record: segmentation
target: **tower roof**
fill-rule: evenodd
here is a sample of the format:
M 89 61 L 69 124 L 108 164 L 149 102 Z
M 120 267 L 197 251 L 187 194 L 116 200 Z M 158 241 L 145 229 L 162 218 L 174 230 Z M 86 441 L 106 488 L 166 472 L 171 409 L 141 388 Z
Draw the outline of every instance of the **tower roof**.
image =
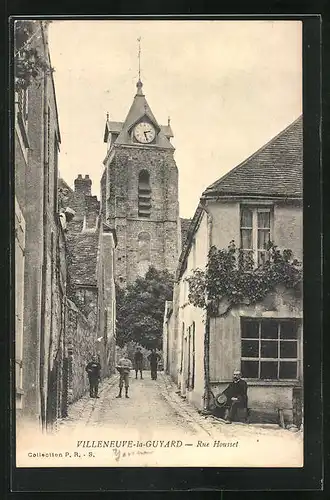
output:
M 158 132 L 156 145 L 163 148 L 174 149 L 173 145 L 170 143 L 169 138 L 174 136 L 170 125 L 164 126 L 159 125 L 147 101 L 143 92 L 143 85 L 140 79 L 139 79 L 136 85 L 137 89 L 134 99 L 124 123 L 116 122 L 112 122 L 107 120 L 105 136 L 105 140 L 108 133 L 120 133 L 115 141 L 115 144 L 131 144 L 130 136 L 130 132 L 133 126 L 139 121 L 146 118 L 152 122 Z

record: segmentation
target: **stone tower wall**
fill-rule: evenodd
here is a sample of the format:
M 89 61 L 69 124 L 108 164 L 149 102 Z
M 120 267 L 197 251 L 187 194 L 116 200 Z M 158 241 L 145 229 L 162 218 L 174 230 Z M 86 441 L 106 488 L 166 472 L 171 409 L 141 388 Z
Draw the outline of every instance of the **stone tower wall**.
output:
M 161 270 L 167 269 L 171 272 L 175 271 L 179 252 L 178 243 L 178 216 L 179 212 L 178 195 L 178 170 L 173 157 L 173 151 L 142 146 L 138 148 L 121 146 L 115 148 L 112 162 L 106 167 L 108 196 L 107 203 L 107 220 L 110 226 L 116 229 L 118 241 L 117 251 L 116 274 L 118 282 L 124 286 L 134 281 L 139 274 L 138 262 L 141 257 L 138 240 L 140 233 L 147 232 L 150 236 L 150 264 Z M 150 177 L 151 199 L 151 212 L 149 218 L 142 218 L 138 216 L 138 182 L 140 170 L 148 170 Z

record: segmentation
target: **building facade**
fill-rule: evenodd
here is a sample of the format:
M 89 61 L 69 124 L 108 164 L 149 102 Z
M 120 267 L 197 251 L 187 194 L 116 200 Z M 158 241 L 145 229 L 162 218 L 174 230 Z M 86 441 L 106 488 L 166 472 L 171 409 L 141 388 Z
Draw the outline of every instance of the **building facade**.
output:
M 303 369 L 302 356 L 303 337 L 302 332 L 302 291 L 279 286 L 258 303 L 253 305 L 241 304 L 231 308 L 223 299 L 216 315 L 208 318 L 205 311 L 192 305 L 188 299 L 189 285 L 185 279 L 191 275 L 194 269 L 205 269 L 210 248 L 226 249 L 232 240 L 244 251 L 249 252 L 257 266 L 267 259 L 267 243 L 272 240 L 280 250 L 291 249 L 297 260 L 302 260 L 302 119 L 301 117 L 270 142 L 211 186 L 204 192 L 192 222 L 180 257 L 172 309 L 164 322 L 164 345 L 167 351 L 167 370 L 177 382 L 182 394 L 199 408 L 211 409 L 216 398 L 230 382 L 234 369 L 240 369 L 248 385 L 248 397 L 251 418 L 278 422 L 278 414 L 287 422 L 301 423 Z
M 33 81 L 24 88 L 17 86 L 15 94 L 15 238 L 15 285 L 16 317 L 15 340 L 16 345 L 15 362 L 16 404 L 18 419 L 22 416 L 33 424 L 38 423 L 45 426 L 50 411 L 54 404 L 50 402 L 50 395 L 48 391 L 49 381 L 53 376 L 53 367 L 61 355 L 63 336 L 63 298 L 65 294 L 66 271 L 62 256 L 63 248 L 63 234 L 57 211 L 57 191 L 58 157 L 60 138 L 54 83 L 51 73 L 45 71 L 40 76 L 38 81 Z M 50 68 L 47 26 L 42 22 L 31 22 L 31 27 L 34 31 L 33 46 Z M 56 388 L 62 383 L 59 368 Z M 58 407 L 55 412 L 59 411 L 61 402 L 56 398 Z
M 19 80 L 16 74 L 14 158 L 15 186 L 14 226 L 15 270 L 15 369 L 13 376 L 15 382 L 17 434 L 21 437 L 27 427 L 35 429 L 50 429 L 59 418 L 67 416 L 68 404 L 81 396 L 88 388 L 88 379 L 84 368 L 93 354 L 98 354 L 102 367 L 102 378 L 114 373 L 115 345 L 115 311 L 114 258 L 116 243 L 116 232 L 100 221 L 100 202 L 91 193 L 91 180 L 87 177 L 77 176 L 74 191 L 58 176 L 58 164 L 60 136 L 55 90 L 50 61 L 47 24 L 37 21 L 23 21 L 32 31 L 31 44 L 45 64 L 38 77 L 24 86 L 16 84 Z
M 74 211 L 74 216 L 65 226 L 66 244 L 66 255 L 68 270 L 68 289 L 67 294 L 70 301 L 71 316 L 76 318 L 71 324 L 81 320 L 81 334 L 76 329 L 77 339 L 73 332 L 68 339 L 68 347 L 70 358 L 70 369 L 77 374 L 70 387 L 70 402 L 81 396 L 88 389 L 88 381 L 85 371 L 85 367 L 92 354 L 98 354 L 102 368 L 101 374 L 102 378 L 107 377 L 115 372 L 115 340 L 116 318 L 115 269 L 115 249 L 117 244 L 116 233 L 103 222 L 100 213 L 100 204 L 96 196 L 92 196 L 91 191 L 92 182 L 87 174 L 83 177 L 80 173 L 75 180 L 73 191 L 61 178 L 59 183 L 61 211 L 63 215 L 69 209 Z
M 179 218 L 178 185 L 178 171 L 174 158 L 174 148 L 170 141 L 173 136 L 170 123 L 166 126 L 159 125 L 150 108 L 143 93 L 141 80 L 139 81 L 133 103 L 124 122 L 114 122 L 107 119 L 103 141 L 107 143 L 107 153 L 104 163 L 104 171 L 101 181 L 101 209 L 105 222 L 116 231 L 118 240 L 116 260 L 116 277 L 119 285 L 124 287 L 133 282 L 139 276 L 143 276 L 151 265 L 160 270 L 175 271 L 179 254 L 181 228 Z

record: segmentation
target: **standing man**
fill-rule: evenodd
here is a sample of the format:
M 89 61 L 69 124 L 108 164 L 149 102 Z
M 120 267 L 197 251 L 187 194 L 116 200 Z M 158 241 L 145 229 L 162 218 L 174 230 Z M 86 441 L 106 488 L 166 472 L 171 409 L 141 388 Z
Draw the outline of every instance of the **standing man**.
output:
M 96 355 L 92 355 L 92 361 L 91 361 L 87 364 L 85 369 L 88 375 L 90 388 L 90 397 L 93 398 L 99 398 L 98 393 L 98 387 L 100 379 L 100 376 L 101 366 Z
M 157 378 L 157 372 L 158 362 L 160 358 L 159 354 L 157 353 L 155 348 L 153 348 L 151 354 L 149 354 L 148 359 L 150 363 L 151 375 L 152 380 L 156 380 Z
M 225 419 L 227 423 L 232 423 L 236 416 L 238 408 L 244 408 L 247 410 L 248 403 L 247 392 L 247 383 L 241 377 L 243 376 L 239 370 L 235 370 L 233 374 L 233 380 L 225 390 L 223 393 L 227 398 L 227 402 L 226 406 L 227 410 Z
M 134 356 L 135 367 L 136 379 L 138 378 L 138 372 L 140 372 L 140 379 L 143 379 L 142 373 L 143 365 L 143 355 L 140 347 L 137 347 L 137 349 Z
M 119 383 L 119 394 L 115 397 L 120 398 L 122 397 L 122 390 L 124 383 L 125 385 L 125 398 L 129 398 L 128 394 L 129 382 L 129 378 L 130 370 L 133 368 L 132 363 L 128 357 L 126 352 L 125 352 L 122 357 L 119 361 L 116 367 L 119 372 L 120 376 Z

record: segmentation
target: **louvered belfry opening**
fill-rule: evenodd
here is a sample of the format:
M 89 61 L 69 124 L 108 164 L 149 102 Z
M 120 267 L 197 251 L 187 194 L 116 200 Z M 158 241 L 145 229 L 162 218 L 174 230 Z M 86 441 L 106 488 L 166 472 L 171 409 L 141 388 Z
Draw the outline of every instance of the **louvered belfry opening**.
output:
M 150 218 L 151 210 L 151 197 L 150 178 L 148 170 L 143 170 L 139 173 L 138 194 L 138 216 L 145 218 Z

